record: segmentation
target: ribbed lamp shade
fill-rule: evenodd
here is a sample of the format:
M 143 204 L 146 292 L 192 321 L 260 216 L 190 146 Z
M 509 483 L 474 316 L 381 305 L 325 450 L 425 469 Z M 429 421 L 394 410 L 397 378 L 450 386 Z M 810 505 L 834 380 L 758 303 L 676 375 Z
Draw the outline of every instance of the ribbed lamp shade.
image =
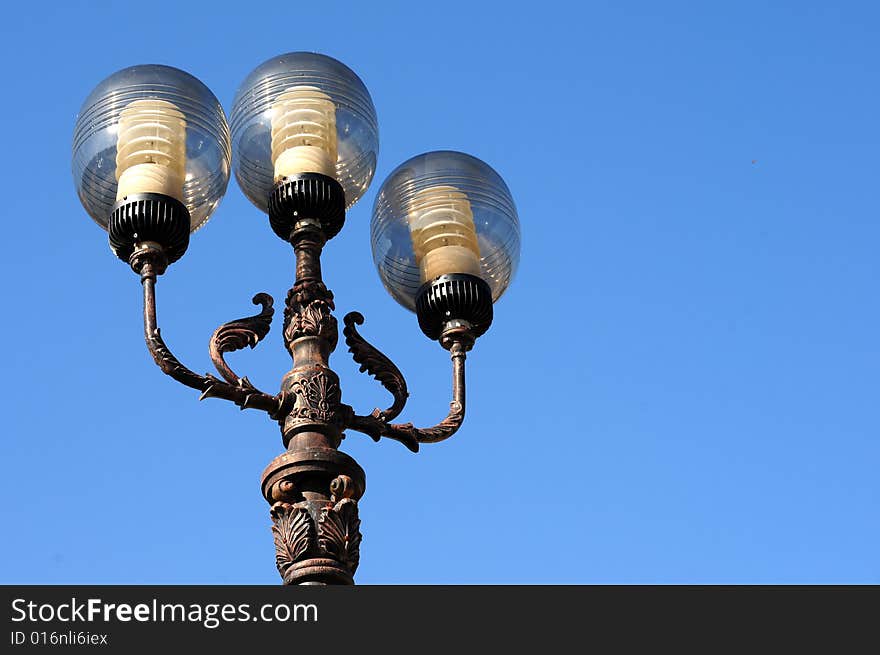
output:
M 372 99 L 360 78 L 344 64 L 330 57 L 316 53 L 296 52 L 274 57 L 259 66 L 247 76 L 236 93 L 231 116 L 233 162 L 236 178 L 245 195 L 262 211 L 266 211 L 274 186 L 281 180 L 301 174 L 322 174 L 336 179 L 345 191 L 346 207 L 351 207 L 366 191 L 374 175 L 378 153 L 378 125 Z
M 190 214 L 190 231 L 194 231 L 206 222 L 217 207 L 227 188 L 231 165 L 230 135 L 224 112 L 216 97 L 202 82 L 182 70 L 162 65 L 139 65 L 118 71 L 101 82 L 85 100 L 76 121 L 72 152 L 72 172 L 77 192 L 85 209 L 98 224 L 107 230 L 114 205 L 128 196 L 149 193 L 166 195 L 182 203 Z
M 478 277 L 489 285 L 493 303 L 505 292 L 516 270 L 520 249 L 520 230 L 516 209 L 507 185 L 489 165 L 470 155 L 451 151 L 436 151 L 416 156 L 397 167 L 384 182 L 375 200 L 371 224 L 371 238 L 373 257 L 384 286 L 401 305 L 415 312 L 418 292 L 423 285 L 442 276 L 463 274 Z

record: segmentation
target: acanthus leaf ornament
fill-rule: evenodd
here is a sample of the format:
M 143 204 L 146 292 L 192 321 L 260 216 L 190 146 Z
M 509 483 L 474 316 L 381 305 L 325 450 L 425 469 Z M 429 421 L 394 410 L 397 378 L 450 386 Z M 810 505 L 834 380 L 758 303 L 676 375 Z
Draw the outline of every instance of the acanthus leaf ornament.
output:
M 306 555 L 314 543 L 315 537 L 315 531 L 311 516 L 307 508 L 302 505 L 296 505 L 284 502 L 276 502 L 272 507 L 270 513 L 273 523 L 272 529 L 276 552 L 276 564 L 280 574 L 284 577 L 287 569 Z
M 345 498 L 334 505 L 325 507 L 321 511 L 318 521 L 318 543 L 323 552 L 328 556 L 344 564 L 354 574 L 359 563 L 359 549 L 362 538 L 360 531 L 360 520 L 358 514 L 357 502 L 349 498 Z
M 292 569 L 300 568 L 310 560 L 325 558 L 353 575 L 358 567 L 362 537 L 360 530 L 357 502 L 349 498 L 311 508 L 308 502 L 296 503 L 276 502 L 269 511 L 273 522 L 272 529 L 276 553 L 276 565 L 281 577 L 287 580 L 294 575 Z
M 330 350 L 334 350 L 338 337 L 337 322 L 332 312 L 335 308 L 333 300 L 333 295 L 322 282 L 308 280 L 303 282 L 298 282 L 289 292 L 287 297 L 284 315 L 284 335 L 288 346 L 297 339 L 305 336 L 320 337 L 326 339 L 330 345 Z

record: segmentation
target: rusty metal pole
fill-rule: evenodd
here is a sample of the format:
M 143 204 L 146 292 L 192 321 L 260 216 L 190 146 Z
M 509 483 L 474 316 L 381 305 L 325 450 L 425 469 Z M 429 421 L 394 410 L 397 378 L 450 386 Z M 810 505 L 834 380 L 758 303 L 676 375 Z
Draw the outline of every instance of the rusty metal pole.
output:
M 343 403 L 338 376 L 329 368 L 329 356 L 336 347 L 338 336 L 332 294 L 324 285 L 321 274 L 320 257 L 325 238 L 318 222 L 304 219 L 296 224 L 290 239 L 296 254 L 296 282 L 287 297 L 284 328 L 285 344 L 293 359 L 293 368 L 282 381 L 282 394 L 293 402 L 283 424 L 282 432 L 287 451 L 273 460 L 262 475 L 262 490 L 271 507 L 278 569 L 286 584 L 352 584 L 359 557 L 360 534 L 357 502 L 365 491 L 365 473 L 353 459 L 338 450 L 347 416 Z

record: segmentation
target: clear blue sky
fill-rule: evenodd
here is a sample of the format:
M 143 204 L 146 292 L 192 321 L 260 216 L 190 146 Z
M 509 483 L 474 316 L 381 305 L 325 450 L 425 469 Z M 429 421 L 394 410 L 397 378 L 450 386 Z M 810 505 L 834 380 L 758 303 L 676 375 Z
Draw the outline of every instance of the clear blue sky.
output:
M 277 428 L 261 414 L 197 396 L 159 373 L 142 343 L 139 279 L 109 252 L 105 235 L 78 205 L 69 170 L 71 135 L 79 105 L 96 83 L 120 67 L 160 62 L 185 69 L 207 83 L 229 112 L 237 85 L 252 68 L 276 53 L 311 49 L 336 57 L 358 72 L 372 93 L 381 126 L 377 178 L 325 252 L 325 273 L 340 310 L 365 313 L 364 334 L 391 355 L 408 377 L 412 398 L 402 419 L 429 425 L 444 416 L 450 398 L 447 354 L 420 334 L 415 319 L 386 294 L 372 265 L 368 233 L 371 204 L 384 177 L 405 158 L 432 149 L 460 149 L 486 160 L 507 180 L 518 206 L 524 243 L 517 279 L 496 307 L 496 322 L 469 358 L 469 417 L 458 436 L 414 456 L 398 444 L 350 434 L 342 446 L 366 468 L 360 583 L 771 583 L 880 582 L 880 342 L 878 10 L 873 2 L 687 2 L 482 3 L 472 1 L 431 3 L 16 2 L 5 8 L 0 51 L 5 64 L 2 153 L 5 243 L 0 263 L 5 412 L 0 463 L 3 533 L 0 543 L 0 583 L 277 583 L 268 507 L 259 492 L 259 472 L 282 449 Z M 218 324 L 251 312 L 251 295 L 266 290 L 280 303 L 293 278 L 292 254 L 232 182 L 218 211 L 158 286 L 160 323 L 168 343 L 191 369 L 207 371 L 207 339 Z M 277 324 L 260 348 L 231 356 L 234 367 L 264 389 L 275 389 L 290 365 Z M 383 389 L 358 372 L 342 346 L 330 361 L 343 379 L 344 399 L 363 413 L 388 399 Z

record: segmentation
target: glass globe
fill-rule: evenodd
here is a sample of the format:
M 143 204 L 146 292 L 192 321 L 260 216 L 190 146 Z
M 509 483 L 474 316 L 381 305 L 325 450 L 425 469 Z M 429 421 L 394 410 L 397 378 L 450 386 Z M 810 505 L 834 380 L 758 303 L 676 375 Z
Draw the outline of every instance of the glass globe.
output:
M 401 305 L 414 311 L 416 297 L 421 286 L 443 275 L 464 273 L 481 277 L 491 288 L 493 302 L 498 300 L 507 288 L 517 268 L 520 249 L 520 231 L 516 209 L 509 190 L 502 178 L 487 164 L 472 156 L 454 151 L 436 151 L 416 156 L 397 167 L 384 182 L 375 200 L 371 223 L 371 237 L 373 257 L 384 286 Z
M 107 229 L 114 203 L 131 193 L 163 193 L 181 201 L 189 210 L 192 232 L 203 225 L 218 206 L 228 184 L 231 158 L 229 131 L 224 112 L 216 97 L 202 82 L 184 71 L 164 65 L 139 65 L 120 70 L 102 81 L 85 100 L 79 113 L 74 131 L 72 153 L 72 172 L 78 195 L 85 209 L 98 224 Z
M 335 178 L 344 189 L 348 209 L 366 192 L 374 174 L 378 152 L 378 127 L 375 110 L 370 94 L 358 76 L 342 63 L 330 57 L 316 53 L 296 52 L 278 56 L 266 61 L 249 74 L 237 91 L 231 115 L 231 124 L 234 168 L 237 181 L 245 194 L 259 209 L 266 212 L 269 198 L 275 184 L 285 177 L 303 173 L 321 173 Z

